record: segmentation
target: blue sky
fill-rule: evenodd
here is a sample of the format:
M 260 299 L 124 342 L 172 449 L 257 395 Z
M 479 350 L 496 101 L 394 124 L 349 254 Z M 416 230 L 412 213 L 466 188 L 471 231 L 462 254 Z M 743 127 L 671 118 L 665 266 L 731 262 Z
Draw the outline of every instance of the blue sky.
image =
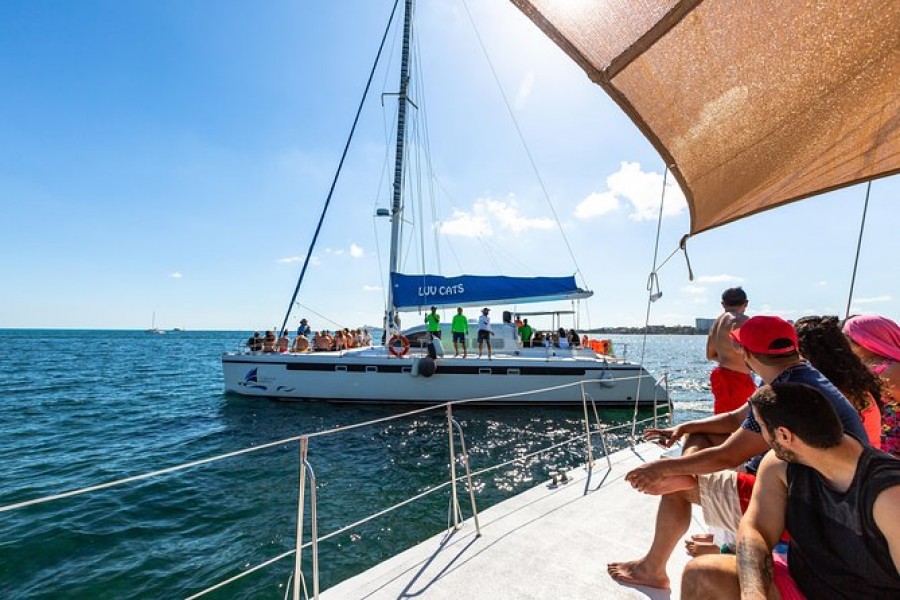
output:
M 158 327 L 195 329 L 260 329 L 281 323 L 392 4 L 389 0 L 281 1 L 60 2 L 12 0 L 0 4 L 0 203 L 6 222 L 0 241 L 0 327 L 147 328 L 154 311 Z M 586 303 L 581 325 L 643 325 L 663 162 L 622 112 L 508 1 L 492 0 L 468 3 L 472 15 L 593 298 Z M 506 109 L 461 0 L 422 0 L 417 12 L 418 48 L 433 177 L 410 181 L 416 192 L 409 205 L 407 272 L 425 268 L 447 274 L 567 275 L 576 269 Z M 857 186 L 759 215 L 692 238 L 688 248 L 696 280 L 690 283 L 682 256 L 674 257 L 659 274 L 663 298 L 652 306 L 651 323 L 692 324 L 695 317 L 717 315 L 720 290 L 739 283 L 749 292 L 751 312 L 797 317 L 815 313 L 844 314 L 865 188 Z M 306 315 L 316 328 L 381 323 L 388 232 L 387 221 L 372 218 L 376 208 L 389 206 L 389 155 L 396 102 L 380 94 L 396 91 L 396 59 L 379 72 L 335 196 L 291 324 Z M 895 269 L 889 267 L 900 180 L 875 181 L 852 309 L 900 318 Z M 670 194 L 659 253 L 665 258 L 690 226 L 676 189 Z M 404 324 L 422 320 L 410 314 Z

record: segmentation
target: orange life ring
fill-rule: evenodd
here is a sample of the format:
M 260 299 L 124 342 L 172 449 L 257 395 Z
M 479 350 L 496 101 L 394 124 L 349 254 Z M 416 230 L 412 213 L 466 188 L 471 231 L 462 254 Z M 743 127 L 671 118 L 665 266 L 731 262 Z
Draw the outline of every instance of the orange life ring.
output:
M 410 346 L 409 340 L 404 336 L 396 334 L 389 339 L 388 346 L 389 352 L 396 357 L 400 357 L 404 356 L 408 353 Z M 399 349 L 395 344 L 399 341 Z

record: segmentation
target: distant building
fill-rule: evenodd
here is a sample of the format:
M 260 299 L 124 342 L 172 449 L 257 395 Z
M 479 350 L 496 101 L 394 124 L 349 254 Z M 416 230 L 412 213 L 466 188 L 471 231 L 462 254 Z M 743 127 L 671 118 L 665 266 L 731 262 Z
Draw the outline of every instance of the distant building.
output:
M 698 333 L 708 333 L 715 322 L 715 318 L 695 318 L 695 327 Z

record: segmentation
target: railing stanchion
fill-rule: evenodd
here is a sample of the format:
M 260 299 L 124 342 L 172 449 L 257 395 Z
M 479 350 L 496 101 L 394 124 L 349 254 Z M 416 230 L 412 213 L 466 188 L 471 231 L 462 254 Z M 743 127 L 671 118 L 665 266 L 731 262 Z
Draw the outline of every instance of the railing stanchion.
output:
M 674 421 L 674 404 L 670 393 L 668 377 L 668 372 L 664 372 L 663 376 L 669 411 L 669 424 L 672 425 Z
M 299 461 L 300 465 L 299 476 L 299 484 L 295 549 L 295 562 L 292 600 L 300 600 L 300 594 L 302 575 L 301 567 L 302 565 L 302 546 L 305 500 L 305 489 L 307 462 L 306 461 L 308 450 L 308 438 L 305 436 L 299 440 Z
M 587 394 L 586 396 L 584 381 L 582 381 L 580 386 L 582 398 L 584 417 L 584 421 L 586 444 L 586 454 L 587 456 L 586 467 L 589 472 L 592 468 L 593 464 L 592 441 L 587 403 Z
M 454 530 L 459 529 L 459 511 L 457 495 L 455 464 L 455 450 L 453 436 L 453 426 L 452 403 L 447 403 L 447 410 L 448 433 L 449 445 L 450 468 L 451 488 L 451 508 L 453 515 L 453 526 Z
M 473 514 L 473 518 L 476 528 L 476 537 L 481 537 L 480 524 L 478 515 L 477 506 L 474 494 L 474 489 L 466 445 L 464 435 L 460 423 L 453 418 L 453 423 L 459 431 L 461 448 L 464 464 L 471 505 Z

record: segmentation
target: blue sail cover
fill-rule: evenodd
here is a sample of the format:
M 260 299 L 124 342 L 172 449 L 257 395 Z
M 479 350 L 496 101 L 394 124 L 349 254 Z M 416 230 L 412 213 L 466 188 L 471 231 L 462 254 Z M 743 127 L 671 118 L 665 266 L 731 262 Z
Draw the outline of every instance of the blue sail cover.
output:
M 430 306 L 470 306 L 494 304 L 515 304 L 592 297 L 593 292 L 576 287 L 575 276 L 557 277 L 520 277 L 463 275 L 455 277 L 445 277 L 433 275 L 407 275 L 391 272 L 394 305 L 398 311 L 408 311 Z

